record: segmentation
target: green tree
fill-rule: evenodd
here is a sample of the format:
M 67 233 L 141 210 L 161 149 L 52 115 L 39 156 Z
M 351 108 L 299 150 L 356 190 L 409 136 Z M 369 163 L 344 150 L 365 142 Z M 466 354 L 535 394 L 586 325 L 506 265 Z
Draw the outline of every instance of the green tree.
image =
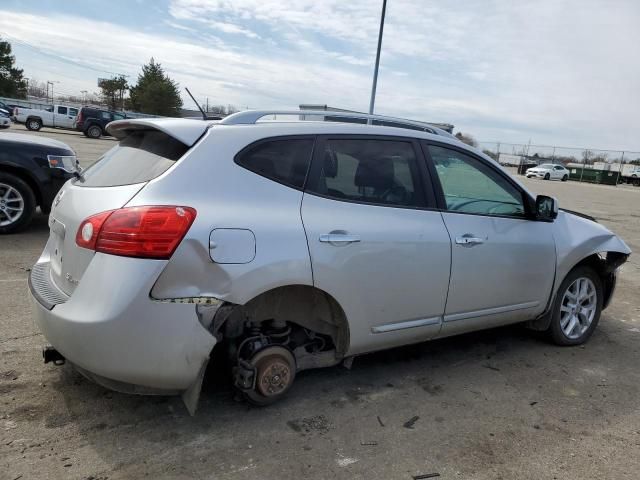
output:
M 99 82 L 99 86 L 103 100 L 107 104 L 111 110 L 117 110 L 123 107 L 125 93 L 129 88 L 126 78 L 121 75 L 110 79 L 104 79 Z
M 12 51 L 10 43 L 0 38 L 0 96 L 19 98 L 26 98 L 27 88 L 27 83 L 23 76 L 23 70 L 14 67 L 15 57 L 11 55 Z
M 138 77 L 136 85 L 130 88 L 130 105 L 133 110 L 148 114 L 164 116 L 179 116 L 180 110 L 182 103 L 178 84 L 167 76 L 160 64 L 155 62 L 152 57 L 150 62 L 142 67 L 142 72 Z

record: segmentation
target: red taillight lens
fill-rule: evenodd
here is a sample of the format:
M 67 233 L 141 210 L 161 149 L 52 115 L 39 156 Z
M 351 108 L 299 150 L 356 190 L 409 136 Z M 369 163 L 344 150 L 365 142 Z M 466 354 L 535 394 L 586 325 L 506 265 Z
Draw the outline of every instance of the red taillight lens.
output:
M 98 252 L 116 255 L 144 258 L 169 259 L 188 230 L 196 217 L 196 210 L 190 207 L 172 206 L 143 206 L 132 207 L 106 212 L 87 218 L 80 226 L 75 240 L 79 246 L 93 249 Z M 92 226 L 86 227 L 89 222 Z
M 82 111 L 81 109 L 76 118 L 76 123 L 78 124 L 82 124 L 83 119 L 82 116 Z

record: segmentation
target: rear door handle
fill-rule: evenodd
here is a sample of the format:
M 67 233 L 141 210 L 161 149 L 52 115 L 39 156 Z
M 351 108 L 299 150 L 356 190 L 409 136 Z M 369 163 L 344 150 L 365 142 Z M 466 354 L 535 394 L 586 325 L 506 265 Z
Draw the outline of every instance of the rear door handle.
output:
M 470 247 L 484 243 L 486 239 L 484 238 L 474 236 L 471 234 L 464 234 L 464 235 L 456 237 L 455 242 L 456 244 L 468 247 Z
M 356 243 L 362 241 L 358 235 L 348 234 L 329 233 L 320 235 L 319 241 L 323 243 L 340 244 Z

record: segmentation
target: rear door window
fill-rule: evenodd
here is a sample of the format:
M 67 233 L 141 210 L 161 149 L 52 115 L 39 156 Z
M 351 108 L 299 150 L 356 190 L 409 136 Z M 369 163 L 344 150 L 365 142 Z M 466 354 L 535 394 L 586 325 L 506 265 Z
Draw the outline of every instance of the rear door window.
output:
M 112 117 L 111 113 L 109 112 L 101 112 L 101 118 L 104 120 L 111 121 Z
M 131 132 L 128 136 L 121 140 L 118 145 L 103 155 L 100 160 L 83 172 L 84 183 L 81 179 L 75 181 L 76 186 L 93 187 L 108 187 L 126 185 L 146 182 L 162 174 L 187 152 L 189 148 L 177 140 L 157 130 L 142 130 Z
M 74 108 L 69 108 L 69 113 L 67 113 L 71 116 L 77 116 L 78 113 L 78 109 Z
M 58 114 L 65 115 L 67 115 L 67 107 L 59 106 L 58 109 Z
M 298 189 L 303 188 L 310 163 L 315 138 L 309 137 L 277 139 L 260 142 L 239 153 L 234 161 L 239 165 L 257 174 Z
M 338 200 L 383 205 L 410 207 L 421 207 L 425 205 L 414 147 L 411 141 L 367 139 L 332 139 L 326 139 L 322 153 L 319 174 L 308 187 L 308 191 Z

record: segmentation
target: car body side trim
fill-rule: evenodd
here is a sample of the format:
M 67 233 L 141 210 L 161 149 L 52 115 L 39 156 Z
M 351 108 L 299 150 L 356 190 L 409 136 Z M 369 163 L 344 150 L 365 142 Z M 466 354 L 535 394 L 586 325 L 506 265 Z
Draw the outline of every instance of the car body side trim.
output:
M 523 303 L 503 306 L 480 310 L 447 315 L 444 316 L 444 322 L 449 322 L 473 318 L 495 314 L 503 313 L 537 307 L 541 302 L 537 301 Z
M 442 316 L 428 318 L 412 320 L 386 324 L 375 326 L 371 328 L 372 333 L 376 334 L 379 333 L 383 333 L 400 330 L 425 326 L 434 325 L 440 323 Z

